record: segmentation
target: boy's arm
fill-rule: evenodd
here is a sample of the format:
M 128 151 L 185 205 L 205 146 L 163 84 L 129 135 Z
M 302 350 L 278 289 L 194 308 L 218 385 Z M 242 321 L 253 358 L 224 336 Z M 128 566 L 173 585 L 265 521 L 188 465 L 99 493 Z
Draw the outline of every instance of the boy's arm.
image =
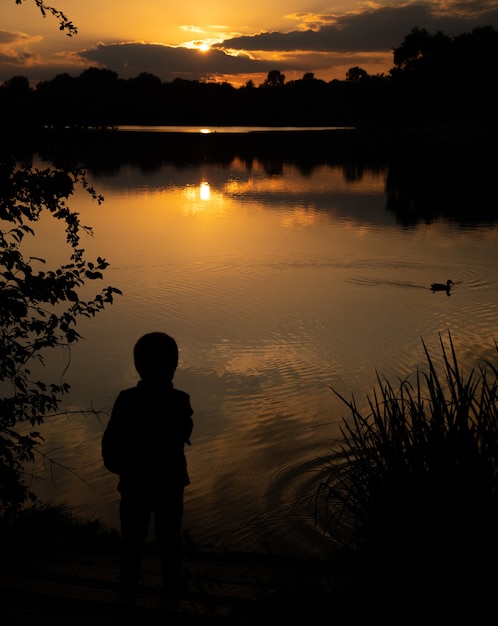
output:
M 101 443 L 102 447 L 102 454 L 104 465 L 111 472 L 117 474 L 121 474 L 122 470 L 123 441 L 123 417 L 126 407 L 126 403 L 122 393 L 120 393 L 114 404 L 110 419 L 104 432 Z
M 193 412 L 192 408 L 190 404 L 190 398 L 187 393 L 186 402 L 186 407 L 185 428 L 185 442 L 188 446 L 192 446 L 191 445 L 190 437 L 193 429 L 193 420 L 192 418 Z

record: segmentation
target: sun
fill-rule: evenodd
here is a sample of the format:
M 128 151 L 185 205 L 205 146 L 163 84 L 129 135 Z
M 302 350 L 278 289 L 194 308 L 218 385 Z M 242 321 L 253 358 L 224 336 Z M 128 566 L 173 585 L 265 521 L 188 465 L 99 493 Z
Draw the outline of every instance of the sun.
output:
M 208 43 L 203 42 L 203 43 L 200 44 L 198 49 L 202 52 L 206 52 L 210 50 L 210 47 Z

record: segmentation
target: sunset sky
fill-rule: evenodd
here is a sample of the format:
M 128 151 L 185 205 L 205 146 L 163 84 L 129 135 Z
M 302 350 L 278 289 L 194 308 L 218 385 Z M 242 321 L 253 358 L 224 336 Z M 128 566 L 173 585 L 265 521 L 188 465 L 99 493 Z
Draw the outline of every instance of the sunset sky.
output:
M 431 33 L 441 30 L 451 36 L 470 31 L 477 26 L 490 25 L 498 29 L 498 0 L 461 0 L 423 1 L 383 0 L 373 1 L 341 0 L 254 0 L 242 3 L 231 0 L 53 0 L 45 1 L 65 13 L 78 29 L 78 34 L 70 38 L 59 30 L 57 21 L 51 15 L 43 19 L 33 0 L 24 0 L 20 6 L 13 0 L 2 0 L 0 11 L 0 82 L 15 76 L 26 76 L 33 84 L 65 72 L 75 76 L 90 66 L 113 69 L 120 78 L 132 78 L 143 72 L 149 72 L 168 82 L 176 77 L 212 81 L 225 80 L 238 87 L 251 78 L 258 86 L 272 69 L 282 71 L 287 81 L 301 78 L 306 71 L 324 80 L 343 79 L 349 67 L 360 66 L 371 74 L 386 73 L 393 65 L 392 48 L 398 46 L 413 27 L 425 28 Z

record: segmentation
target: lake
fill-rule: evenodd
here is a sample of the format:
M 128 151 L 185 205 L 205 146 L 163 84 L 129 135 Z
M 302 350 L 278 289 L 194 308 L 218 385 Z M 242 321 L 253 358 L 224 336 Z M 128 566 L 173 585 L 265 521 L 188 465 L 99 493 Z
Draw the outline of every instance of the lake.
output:
M 192 483 L 186 491 L 184 530 L 202 547 L 322 554 L 323 543 L 313 526 L 313 501 L 321 470 L 336 445 L 342 418 L 349 415 L 330 387 L 364 407 L 378 373 L 395 382 L 425 365 L 422 339 L 437 360 L 440 353 L 439 336 L 451 332 L 461 364 L 469 368 L 482 358 L 496 359 L 495 341 L 498 337 L 498 239 L 496 196 L 490 164 L 465 150 L 450 150 L 444 158 L 435 151 L 377 158 L 353 150 L 347 155 L 331 148 L 332 140 L 316 149 L 321 158 L 312 159 L 313 142 L 303 151 L 276 153 L 280 135 L 272 133 L 271 146 L 248 156 L 232 137 L 228 153 L 202 149 L 202 156 L 166 157 L 159 149 L 168 136 L 159 132 L 140 146 L 110 154 L 107 146 L 86 155 L 89 182 L 106 198 L 100 207 L 79 191 L 69 204 L 95 232 L 82 243 L 90 256 L 103 256 L 110 263 L 104 282 L 123 290 L 111 308 L 79 326 L 85 339 L 72 349 L 66 379 L 72 386 L 63 408 L 68 414 L 49 418 L 41 429 L 46 441 L 41 449 L 61 466 L 39 459 L 34 489 L 42 499 L 68 502 L 78 514 L 118 527 L 116 478 L 102 467 L 99 441 L 118 391 L 136 383 L 131 351 L 139 335 L 162 329 L 177 338 L 181 358 L 174 384 L 191 394 L 195 425 L 187 456 Z M 63 256 L 60 227 L 45 216 L 38 225 L 32 253 L 57 263 Z M 47 364 L 49 375 L 61 376 L 70 356 L 61 353 Z M 431 293 L 430 283 L 454 281 L 452 292 Z M 104 413 L 80 412 L 91 407 Z

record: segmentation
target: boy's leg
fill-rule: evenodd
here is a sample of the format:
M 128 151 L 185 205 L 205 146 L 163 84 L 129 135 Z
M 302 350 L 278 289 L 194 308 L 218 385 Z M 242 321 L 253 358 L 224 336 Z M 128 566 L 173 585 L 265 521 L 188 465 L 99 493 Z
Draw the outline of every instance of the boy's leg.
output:
M 136 494 L 131 494 L 126 492 L 122 492 L 120 506 L 121 534 L 120 575 L 121 587 L 123 591 L 130 592 L 135 592 L 139 581 L 143 543 L 148 533 L 148 528 L 150 520 L 150 509 L 145 500 Z
M 154 508 L 155 524 L 155 533 L 161 561 L 163 584 L 166 590 L 177 591 L 181 580 L 182 552 L 182 544 L 181 529 L 184 505 L 184 486 L 164 489 L 161 500 Z

